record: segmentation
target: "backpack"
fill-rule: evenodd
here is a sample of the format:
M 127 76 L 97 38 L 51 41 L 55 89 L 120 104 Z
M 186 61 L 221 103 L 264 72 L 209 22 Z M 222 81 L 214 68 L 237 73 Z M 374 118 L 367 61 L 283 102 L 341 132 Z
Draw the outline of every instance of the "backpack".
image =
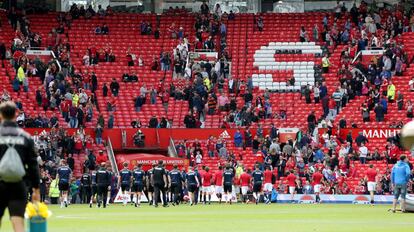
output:
M 21 181 L 25 175 L 26 173 L 23 163 L 19 154 L 16 150 L 14 146 L 15 145 L 8 145 L 7 144 L 8 148 L 0 161 L 0 179 L 5 182 L 12 183 L 16 183 Z

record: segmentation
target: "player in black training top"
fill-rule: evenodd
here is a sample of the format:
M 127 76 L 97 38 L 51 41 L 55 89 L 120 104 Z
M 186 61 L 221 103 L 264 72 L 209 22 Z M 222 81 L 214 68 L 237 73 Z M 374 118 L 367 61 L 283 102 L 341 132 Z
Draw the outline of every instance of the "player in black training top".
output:
M 158 162 L 158 166 L 156 166 L 153 170 L 151 178 L 151 182 L 153 183 L 154 189 L 154 206 L 158 208 L 158 203 L 160 199 L 160 193 L 162 193 L 162 197 L 163 207 L 168 207 L 168 203 L 166 197 L 165 190 L 167 187 L 167 177 L 166 172 L 164 168 L 163 161 L 161 160 L 159 161 Z
M 92 171 L 91 174 L 91 196 L 89 204 L 89 207 L 92 208 L 93 201 L 96 197 L 97 193 L 96 174 L 96 171 Z
M 97 195 L 98 207 L 100 207 L 102 203 L 105 209 L 106 208 L 107 202 L 108 191 L 110 191 L 111 187 L 111 181 L 112 175 L 106 168 L 106 164 L 102 163 L 100 168 L 96 173 L 97 192 L 98 196 Z
M 141 163 L 140 165 L 139 163 L 135 169 L 134 168 L 132 175 L 133 177 L 132 192 L 136 193 L 135 194 L 135 203 L 134 201 L 135 207 L 136 207 L 140 206 L 141 200 L 142 190 L 143 192 L 144 188 L 145 172 L 141 169 L 142 167 Z
M 168 177 L 169 180 L 171 193 L 172 205 L 176 205 L 175 204 L 179 205 L 182 188 L 182 183 L 183 179 L 181 173 L 178 169 L 178 167 L 176 164 L 173 166 L 173 170 L 170 171 Z
M 81 202 L 84 204 L 90 203 L 92 193 L 91 190 L 91 176 L 88 169 L 86 167 L 82 175 L 81 180 L 81 184 L 80 188 L 81 192 Z
M 229 200 L 230 204 L 232 203 L 232 188 L 234 180 L 234 172 L 233 167 L 232 169 L 230 165 L 227 165 L 225 170 L 223 173 L 223 186 L 225 202 L 228 203 Z
M 194 193 L 197 189 L 197 188 L 200 184 L 197 177 L 197 173 L 194 172 L 192 167 L 191 166 L 188 168 L 188 172 L 186 175 L 186 184 L 189 195 L 190 205 L 191 207 L 195 201 L 194 194 Z
M 259 165 L 257 164 L 256 164 L 256 168 L 254 172 L 252 173 L 253 191 L 253 196 L 256 200 L 256 204 L 258 204 L 260 197 L 262 193 L 263 174 L 263 172 L 259 169 Z
M 59 180 L 58 185 L 58 186 L 60 193 L 60 197 L 61 207 L 62 209 L 64 205 L 66 208 L 68 205 L 68 194 L 70 182 L 72 174 L 72 170 L 67 166 L 66 160 L 61 160 L 60 164 L 62 165 L 57 169 L 57 179 Z
M 120 188 L 122 196 L 121 196 L 123 200 L 123 203 L 124 207 L 127 203 L 129 198 L 130 185 L 131 187 L 132 174 L 130 170 L 128 168 L 128 163 L 124 161 L 123 166 L 124 168 L 120 171 L 118 179 L 118 189 Z
M 149 205 L 152 205 L 153 203 L 153 199 L 154 187 L 152 181 L 151 183 L 151 178 L 153 171 L 153 170 L 156 166 L 157 165 L 153 164 L 151 169 L 150 169 L 147 171 L 146 180 L 147 189 Z
M 7 166 L 11 169 L 7 172 L 3 169 L 0 176 L 0 224 L 6 208 L 8 209 L 8 214 L 15 231 L 25 231 L 24 226 L 24 215 L 28 197 L 26 192 L 31 191 L 31 198 L 34 203 L 40 202 L 40 191 L 39 186 L 40 182 L 39 167 L 37 160 L 37 153 L 34 147 L 34 142 L 30 134 L 26 132 L 18 126 L 15 120 L 16 116 L 16 106 L 14 102 L 10 101 L 6 101 L 0 104 L 0 159 L 3 164 L 10 162 L 14 163 L 14 166 Z M 10 158 L 11 156 L 19 159 L 20 162 L 14 162 Z

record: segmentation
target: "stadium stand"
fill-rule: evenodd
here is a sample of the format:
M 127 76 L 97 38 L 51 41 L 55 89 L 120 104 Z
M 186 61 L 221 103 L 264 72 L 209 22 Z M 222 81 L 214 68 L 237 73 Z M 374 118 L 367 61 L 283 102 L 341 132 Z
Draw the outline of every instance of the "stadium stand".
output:
M 100 13 L 79 11 L 74 5 L 69 13 L 25 14 L 19 11 L 0 12 L 1 28 L 0 40 L 5 46 L 0 73 L 2 94 L 2 101 L 8 99 L 21 103 L 21 125 L 25 127 L 56 128 L 56 132 L 46 132 L 43 146 L 62 159 L 75 152 L 75 177 L 81 176 L 83 165 L 87 165 L 104 146 L 86 138 L 82 128 L 96 129 L 98 123 L 104 130 L 115 128 L 131 128 L 133 121 L 139 121 L 142 127 L 159 128 L 242 128 L 243 146 L 236 147 L 235 142 L 227 138 L 213 138 L 198 145 L 192 141 L 174 141 L 184 145 L 182 156 L 193 164 L 209 166 L 214 171 L 226 162 L 252 169 L 255 164 L 270 162 L 278 176 L 275 186 L 282 192 L 286 191 L 285 170 L 296 169 L 300 177 L 298 186 L 303 186 L 310 179 L 309 171 L 321 168 L 326 178 L 324 193 L 362 193 L 366 191 L 364 178 L 367 165 L 359 159 L 360 144 L 354 137 L 349 140 L 340 134 L 339 129 L 360 128 L 389 128 L 408 121 L 413 117 L 411 106 L 414 70 L 411 66 L 414 55 L 414 34 L 407 19 L 414 16 L 397 5 L 390 10 L 384 9 L 370 15 L 366 13 L 366 6 L 361 4 L 355 16 L 348 12 L 338 15 L 330 12 L 239 14 L 233 16 L 172 11 L 160 15 L 152 14 Z M 368 163 L 379 169 L 381 176 L 378 192 L 390 193 L 389 180 L 390 166 L 400 154 L 409 152 L 400 150 L 398 141 L 391 138 L 385 147 L 384 139 L 372 139 L 365 144 L 369 152 Z M 278 128 L 300 128 L 297 140 L 283 146 L 280 154 L 268 148 L 273 141 L 263 130 L 268 131 L 273 123 Z M 206 50 L 218 52 L 218 59 L 208 62 L 188 62 L 189 51 Z M 47 48 L 53 51 L 56 59 L 44 61 L 26 56 L 24 52 L 29 48 Z M 384 55 L 372 60 L 365 66 L 357 53 L 364 48 L 385 48 Z M 256 134 L 246 139 L 246 128 L 252 128 Z M 69 128 L 79 130 L 71 137 L 64 131 Z M 217 143 L 218 139 L 225 143 L 225 152 Z M 197 150 L 202 156 L 202 161 L 196 163 Z M 55 158 L 41 158 L 54 164 Z M 256 27 L 259 20 L 263 22 L 263 28 Z M 28 82 L 28 91 L 24 90 L 24 81 Z M 327 131 L 319 134 L 315 127 Z M 20 80 L 20 64 L 24 69 Z M 129 77 L 123 82 L 126 73 Z

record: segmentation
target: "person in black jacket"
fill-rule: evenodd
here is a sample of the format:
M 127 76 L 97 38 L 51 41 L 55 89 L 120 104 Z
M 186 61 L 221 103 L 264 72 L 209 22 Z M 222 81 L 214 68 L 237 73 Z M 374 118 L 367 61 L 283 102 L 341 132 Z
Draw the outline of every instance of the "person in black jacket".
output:
M 15 121 L 16 107 L 14 103 L 10 101 L 0 104 L 0 118 L 1 122 L 0 129 L 0 161 L 3 161 L 3 157 L 8 149 L 13 146 L 16 151 L 19 155 L 26 174 L 19 180 L 15 179 L 6 181 L 7 178 L 0 176 L 0 221 L 2 219 L 5 209 L 8 208 L 9 213 L 12 224 L 15 231 L 24 231 L 24 214 L 27 201 L 27 189 L 31 189 L 31 200 L 34 202 L 40 202 L 40 192 L 39 188 L 40 182 L 40 177 L 37 156 L 34 146 L 34 142 L 30 135 L 19 127 Z
M 115 79 L 116 78 L 113 78 L 111 83 L 110 85 L 110 89 L 113 95 L 113 96 L 117 97 L 119 92 L 120 85 L 119 84 Z
M 106 164 L 102 163 L 100 168 L 96 173 L 97 194 L 98 200 L 98 207 L 100 208 L 102 202 L 103 204 L 103 208 L 106 208 L 107 200 L 107 194 L 109 189 L 110 191 L 111 178 L 111 174 L 106 168 Z
M 153 116 L 152 117 L 149 122 L 149 126 L 147 127 L 152 128 L 157 128 L 158 124 L 158 120 L 155 115 Z
M 153 184 L 154 188 L 154 206 L 158 208 L 158 203 L 160 199 L 160 191 L 162 194 L 163 207 L 168 207 L 168 205 L 166 197 L 166 193 L 165 191 L 167 187 L 167 174 L 165 169 L 164 168 L 163 161 L 161 160 L 159 161 L 158 162 L 158 166 L 154 168 L 151 177 L 151 183 Z
M 94 92 L 96 91 L 98 86 L 98 82 L 96 74 L 93 72 L 92 73 L 91 78 L 92 90 L 91 88 L 92 93 L 96 93 Z
M 90 203 L 91 198 L 92 194 L 92 187 L 91 189 L 92 181 L 91 174 L 90 174 L 88 169 L 86 167 L 81 178 L 81 197 L 81 201 L 84 205 L 86 202 L 86 204 Z
M 103 90 L 103 97 L 107 97 L 108 95 L 108 88 L 106 83 L 104 83 Z

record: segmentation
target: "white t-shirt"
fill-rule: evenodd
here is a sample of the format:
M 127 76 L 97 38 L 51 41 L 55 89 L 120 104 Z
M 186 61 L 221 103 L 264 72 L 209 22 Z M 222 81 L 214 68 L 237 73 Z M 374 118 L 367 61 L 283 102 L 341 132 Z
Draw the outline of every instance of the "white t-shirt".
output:
M 368 152 L 368 148 L 364 146 L 362 146 L 359 148 L 360 156 L 360 157 L 365 158 L 367 157 Z
M 202 161 L 202 155 L 201 154 L 197 154 L 195 160 L 197 164 L 200 164 Z

